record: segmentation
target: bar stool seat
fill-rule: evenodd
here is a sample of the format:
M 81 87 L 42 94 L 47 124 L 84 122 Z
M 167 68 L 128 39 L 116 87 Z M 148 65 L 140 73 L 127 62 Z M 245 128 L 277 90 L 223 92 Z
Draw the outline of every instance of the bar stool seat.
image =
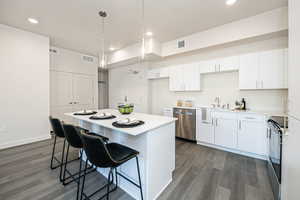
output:
M 139 152 L 126 146 L 116 143 L 110 143 L 106 145 L 106 146 L 111 155 L 112 159 L 116 161 L 115 165 L 111 167 L 116 167 L 129 160 L 135 157 L 139 154 Z
M 120 176 L 134 185 L 139 188 L 142 200 L 143 200 L 143 195 L 141 179 L 138 157 L 139 152 L 129 147 L 116 143 L 105 143 L 101 138 L 85 134 L 81 134 L 82 144 L 83 142 L 83 148 L 86 154 L 87 158 L 85 164 L 81 189 L 80 199 L 89 199 L 97 193 L 106 188 L 106 193 L 101 197 L 97 199 L 101 199 L 105 197 L 108 200 L 109 198 L 109 194 L 117 189 L 118 185 L 118 176 Z M 89 162 L 97 167 L 102 168 L 110 168 L 108 175 L 107 184 L 106 184 L 91 194 L 87 195 L 84 191 L 87 168 L 88 162 Z M 125 176 L 117 170 L 118 167 L 133 158 L 137 159 L 136 160 L 136 165 L 138 176 L 138 184 Z M 115 171 L 116 185 L 111 191 L 110 187 L 114 181 L 114 175 L 113 171 Z M 79 192 L 77 190 L 77 195 Z

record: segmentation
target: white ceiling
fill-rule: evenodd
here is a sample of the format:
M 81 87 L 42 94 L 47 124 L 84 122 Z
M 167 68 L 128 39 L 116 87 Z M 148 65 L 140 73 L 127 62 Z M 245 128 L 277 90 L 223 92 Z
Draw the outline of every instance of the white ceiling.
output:
M 141 33 L 141 0 L 0 0 L 0 23 L 9 25 L 45 35 L 50 36 L 52 45 L 71 49 L 90 54 L 97 55 L 101 48 L 101 20 L 97 13 L 101 10 L 104 10 L 108 12 L 106 31 L 107 38 L 106 47 L 112 46 L 120 48 L 139 41 Z M 162 42 L 172 40 L 187 35 L 257 14 L 287 5 L 288 0 L 239 0 L 235 5 L 230 7 L 225 4 L 225 0 L 145 0 L 145 13 L 146 29 L 152 31 L 155 37 Z M 33 17 L 38 19 L 40 23 L 37 25 L 30 24 L 27 20 L 28 17 Z

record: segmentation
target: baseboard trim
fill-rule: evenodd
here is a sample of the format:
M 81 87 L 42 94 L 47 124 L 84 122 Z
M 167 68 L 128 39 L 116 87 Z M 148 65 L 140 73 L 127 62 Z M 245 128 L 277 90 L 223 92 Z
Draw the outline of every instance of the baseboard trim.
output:
M 45 140 L 49 139 L 52 137 L 49 135 L 43 135 L 43 136 L 31 138 L 24 139 L 11 142 L 1 144 L 0 142 L 0 150 L 9 148 L 23 145 L 32 143 Z
M 201 145 L 217 149 L 233 153 L 243 155 L 249 157 L 250 157 L 262 160 L 267 160 L 267 157 L 263 155 L 261 155 L 245 152 L 233 149 L 223 147 L 212 144 L 210 144 L 202 142 L 197 141 L 197 144 L 200 145 Z

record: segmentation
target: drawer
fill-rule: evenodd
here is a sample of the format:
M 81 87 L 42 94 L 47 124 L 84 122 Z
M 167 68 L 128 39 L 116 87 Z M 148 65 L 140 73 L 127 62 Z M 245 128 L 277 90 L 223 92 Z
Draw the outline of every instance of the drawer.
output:
M 237 113 L 231 112 L 214 111 L 213 114 L 212 112 L 214 118 L 218 118 L 229 119 L 237 119 Z
M 265 116 L 263 115 L 249 113 L 245 114 L 240 114 L 242 113 L 238 114 L 238 116 L 239 120 L 246 121 L 251 121 L 264 122 L 265 120 Z

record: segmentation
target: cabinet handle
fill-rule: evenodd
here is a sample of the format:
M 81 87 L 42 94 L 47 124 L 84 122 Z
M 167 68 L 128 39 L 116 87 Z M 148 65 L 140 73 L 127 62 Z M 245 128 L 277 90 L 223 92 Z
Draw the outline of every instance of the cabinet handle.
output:
M 216 119 L 216 126 L 218 126 L 218 119 Z
M 239 121 L 239 129 L 241 130 L 242 129 L 241 125 L 241 121 Z
M 73 102 L 69 102 L 69 104 L 73 104 Z
M 258 89 L 258 81 L 256 81 L 256 89 Z
M 264 87 L 263 85 L 264 85 L 262 80 L 261 82 L 261 89 L 265 88 Z

